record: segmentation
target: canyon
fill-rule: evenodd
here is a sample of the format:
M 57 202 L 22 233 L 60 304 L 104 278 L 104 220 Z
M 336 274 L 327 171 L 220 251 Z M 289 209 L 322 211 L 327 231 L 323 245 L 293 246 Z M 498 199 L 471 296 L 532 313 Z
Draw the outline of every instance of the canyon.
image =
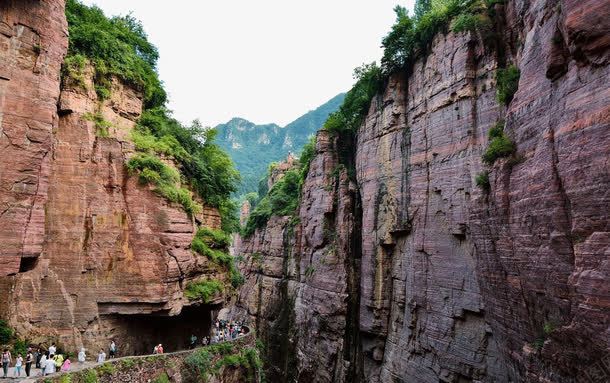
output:
M 103 348 L 115 337 L 125 354 L 145 354 L 162 341 L 169 350 L 185 348 L 190 333 L 208 329 L 216 315 L 247 321 L 261 343 L 269 382 L 603 382 L 610 377 L 610 165 L 610 6 L 604 1 L 515 0 L 495 3 L 493 40 L 475 31 L 441 32 L 410 68 L 392 73 L 372 100 L 364 121 L 352 137 L 321 130 L 316 134 L 315 153 L 301 188 L 299 206 L 294 216 L 273 216 L 250 236 L 234 235 L 233 251 L 245 280 L 234 295 L 229 288 L 209 300 L 193 300 L 184 295 L 190 282 L 213 280 L 230 284 L 227 270 L 191 249 L 199 228 L 221 229 L 221 212 L 196 196 L 203 208 L 192 215 L 141 183 L 124 165 L 137 154 L 131 134 L 146 107 L 142 91 L 114 76 L 109 83 L 110 96 L 104 99 L 96 90 L 94 67 L 85 65 L 81 84 L 61 72 L 69 44 L 64 0 L 0 1 L 0 292 L 0 314 L 21 337 L 43 345 L 54 341 L 67 348 Z M 482 159 L 489 145 L 489 131 L 500 123 L 516 147 L 516 152 L 487 165 Z M 514 64 L 521 71 L 515 95 L 506 106 L 498 100 L 498 71 Z M 292 158 L 275 169 L 269 187 L 297 162 Z M 161 158 L 169 168 L 180 167 L 169 157 Z M 98 118 L 107 123 L 101 135 Z M 488 183 L 476 181 L 485 173 Z

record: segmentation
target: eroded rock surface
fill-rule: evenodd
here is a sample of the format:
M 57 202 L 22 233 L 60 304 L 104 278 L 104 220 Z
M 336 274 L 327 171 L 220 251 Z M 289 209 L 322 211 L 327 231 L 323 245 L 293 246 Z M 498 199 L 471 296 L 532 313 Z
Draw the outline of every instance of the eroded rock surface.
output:
M 288 381 L 311 382 L 522 382 L 556 382 L 593 381 L 610 350 L 610 321 L 608 200 L 610 147 L 608 5 L 592 2 L 514 1 L 495 9 L 504 28 L 494 47 L 483 44 L 476 33 L 437 35 L 426 58 L 418 61 L 410 72 L 392 75 L 383 93 L 374 99 L 355 146 L 356 181 L 350 184 L 346 174 L 338 170 L 337 148 L 326 134 L 318 134 L 318 151 L 303 189 L 298 225 L 291 229 L 287 218 L 273 218 L 264 230 L 236 244 L 235 254 L 245 254 L 249 276 L 233 315 L 248 314 L 265 336 L 275 373 Z M 488 129 L 503 119 L 506 133 L 516 145 L 516 155 L 487 167 L 480 159 L 488 144 Z M 521 72 L 518 90 L 508 108 L 497 103 L 495 71 L 514 62 Z M 475 185 L 475 177 L 486 169 L 490 171 L 490 192 Z M 281 333 L 272 332 L 280 321 L 283 325 Z
M 197 217 L 189 217 L 179 205 L 171 204 L 127 173 L 125 163 L 134 152 L 129 134 L 142 111 L 142 95 L 116 79 L 112 81 L 111 98 L 99 101 L 94 90 L 92 68 L 84 68 L 84 86 L 65 81 L 60 95 L 60 67 L 68 45 L 63 1 L 48 1 L 1 2 L 0 56 L 2 63 L 0 78 L 0 228 L 0 262 L 2 301 L 2 314 L 22 337 L 38 342 L 55 341 L 70 350 L 85 346 L 90 349 L 106 347 L 110 338 L 120 339 L 122 353 L 151 351 L 152 343 L 144 351 L 136 348 L 143 343 L 142 335 L 150 336 L 149 342 L 166 342 L 161 338 L 155 339 L 155 317 L 176 316 L 193 303 L 184 297 L 184 289 L 189 281 L 201 278 L 225 279 L 223 270 L 192 252 L 190 246 L 198 223 L 213 228 L 220 228 L 220 215 L 216 209 L 205 207 Z M 210 321 L 211 307 L 202 307 L 201 326 Z M 95 121 L 99 117 L 111 125 L 102 131 Z M 150 326 L 135 325 L 148 315 Z M 183 338 L 176 345 L 184 341 L 190 334 L 174 335 Z M 184 322 L 185 333 L 192 324 Z
M 52 131 L 58 127 L 57 106 L 60 89 L 60 70 L 67 47 L 67 26 L 64 14 L 64 0 L 33 1 L 8 0 L 0 2 L 0 244 L 0 276 L 17 274 L 23 262 L 25 268 L 41 254 L 45 237 L 45 215 L 44 206 L 47 200 L 53 139 Z

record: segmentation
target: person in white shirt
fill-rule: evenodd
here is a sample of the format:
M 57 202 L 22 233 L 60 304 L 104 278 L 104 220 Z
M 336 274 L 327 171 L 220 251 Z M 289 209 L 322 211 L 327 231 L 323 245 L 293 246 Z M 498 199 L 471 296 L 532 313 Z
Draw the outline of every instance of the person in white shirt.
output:
M 41 374 L 44 375 L 45 375 L 45 371 L 46 367 L 47 358 L 46 354 L 43 354 L 41 358 L 39 364 L 40 362 Z
M 56 368 L 55 367 L 55 360 L 52 358 L 50 357 L 46 359 L 45 366 L 44 375 L 55 373 Z
M 98 355 L 98 360 L 97 358 L 98 363 L 102 363 L 105 362 L 106 356 L 105 352 L 101 349 Z
M 86 355 L 85 350 L 84 348 L 81 348 L 80 352 L 78 354 L 78 361 L 81 365 L 82 364 L 84 363 L 86 359 Z
M 48 350 L 49 352 L 49 357 L 52 358 L 56 353 L 56 348 L 55 343 L 52 343 Z
M 21 370 L 23 363 L 23 358 L 20 353 L 17 355 L 15 367 L 14 376 L 18 376 L 21 377 Z

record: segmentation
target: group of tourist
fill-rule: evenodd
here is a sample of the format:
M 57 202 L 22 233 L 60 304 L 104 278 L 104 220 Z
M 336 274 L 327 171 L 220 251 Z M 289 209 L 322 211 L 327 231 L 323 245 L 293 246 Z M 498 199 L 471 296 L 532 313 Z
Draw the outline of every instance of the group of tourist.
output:
M 225 341 L 235 339 L 246 334 L 246 329 L 241 321 L 233 321 L 219 320 L 217 319 L 214 324 L 213 334 L 210 343 L 216 343 Z
M 26 377 L 37 374 L 32 374 L 32 364 L 35 368 L 40 369 L 40 375 L 48 375 L 59 371 L 64 372 L 70 371 L 71 365 L 69 354 L 64 355 L 59 353 L 56 344 L 52 343 L 45 352 L 42 347 L 28 347 L 25 358 L 19 352 L 14 359 L 14 370 L 13 377 L 22 377 L 24 372 Z M 3 377 L 7 379 L 9 370 L 13 362 L 13 356 L 9 350 L 5 348 L 2 353 L 2 358 Z M 109 352 L 110 358 L 115 358 L 117 354 L 117 346 L 113 339 L 109 347 Z M 82 347 L 77 356 L 79 364 L 84 364 L 87 357 L 85 349 Z M 106 353 L 101 348 L 97 358 L 97 363 L 103 363 L 106 359 Z
M 19 352 L 15 358 L 14 373 L 14 377 L 21 377 L 23 371 L 26 377 L 31 376 L 32 363 L 37 368 L 41 369 L 43 375 L 49 374 L 58 371 L 69 371 L 71 364 L 69 357 L 64 358 L 62 354 L 57 353 L 57 347 L 53 342 L 45 353 L 40 347 L 35 349 L 28 347 L 24 358 Z M 9 368 L 13 361 L 13 357 L 8 349 L 5 348 L 2 353 L 2 358 L 3 377 L 7 379 Z M 23 368 L 25 364 L 25 370 Z
M 43 351 L 42 347 L 28 348 L 24 358 L 20 352 L 14 359 L 14 377 L 21 377 L 23 372 L 28 378 L 32 373 L 32 365 L 41 370 L 41 375 L 47 375 L 60 371 L 65 372 L 70 371 L 71 365 L 69 354 L 64 355 L 59 353 L 56 345 L 53 343 L 49 346 L 47 351 Z M 235 339 L 246 334 L 246 329 L 242 322 L 238 321 L 217 320 L 214 323 L 211 336 L 204 336 L 200 344 L 204 346 Z M 5 348 L 1 356 L 4 378 L 8 378 L 9 368 L 13 362 L 13 356 L 9 350 Z M 117 357 L 117 345 L 113 339 L 108 348 L 110 359 Z M 84 364 L 87 358 L 86 350 L 82 347 L 77 355 L 79 364 Z M 102 363 L 106 361 L 106 354 L 104 349 L 100 349 L 97 358 L 97 363 Z M 157 344 L 153 350 L 153 354 L 164 354 L 163 344 Z M 190 345 L 192 349 L 197 346 L 197 337 L 193 334 L 190 339 Z
M 233 321 L 219 320 L 217 319 L 214 324 L 214 328 L 212 330 L 212 335 L 203 337 L 201 341 L 201 345 L 204 346 L 230 340 L 235 339 L 246 334 L 246 329 L 241 321 Z M 190 338 L 189 346 L 192 349 L 198 346 L 198 340 L 197 336 L 193 334 Z

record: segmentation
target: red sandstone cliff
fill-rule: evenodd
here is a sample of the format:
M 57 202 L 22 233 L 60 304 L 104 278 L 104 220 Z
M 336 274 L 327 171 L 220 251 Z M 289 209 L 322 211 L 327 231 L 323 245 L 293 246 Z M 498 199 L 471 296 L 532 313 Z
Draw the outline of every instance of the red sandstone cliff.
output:
M 170 204 L 128 175 L 124 163 L 133 153 L 133 145 L 129 140 L 129 133 L 142 111 L 141 95 L 115 79 L 110 100 L 97 100 L 90 72 L 86 69 L 85 88 L 64 83 L 60 94 L 60 68 L 68 45 L 63 0 L 40 1 L 4 1 L 0 6 L 0 187 L 0 273 L 1 309 L 3 315 L 22 337 L 35 341 L 56 341 L 72 350 L 83 345 L 93 347 L 106 346 L 109 338 L 117 338 L 122 352 L 149 352 L 154 342 L 168 343 L 169 339 L 159 338 L 156 333 L 165 327 L 165 337 L 185 343 L 191 321 L 209 322 L 210 307 L 205 307 L 197 314 L 178 318 L 182 326 L 155 323 L 179 314 L 194 303 L 184 297 L 183 291 L 188 281 L 201 277 L 224 278 L 222 270 L 192 252 L 190 247 L 196 228 L 195 222 L 178 205 Z M 221 219 L 215 209 L 205 208 L 198 221 L 218 229 Z M 99 134 L 91 115 L 100 115 L 111 124 L 107 137 Z
M 286 218 L 273 218 L 264 230 L 237 244 L 236 253 L 246 254 L 247 281 L 233 314 L 251 317 L 268 346 L 274 374 L 289 381 L 444 382 L 568 382 L 593 380 L 610 353 L 609 223 L 610 94 L 609 35 L 610 10 L 606 2 L 515 1 L 496 9 L 505 25 L 499 50 L 489 49 L 471 33 L 438 35 L 429 54 L 415 64 L 412 72 L 393 75 L 383 93 L 376 98 L 358 134 L 355 157 L 356 183 L 349 183 L 346 174 L 331 180 L 338 162 L 335 145 L 324 132 L 318 135 L 317 153 L 304 186 L 298 224 L 293 229 Z M 506 120 L 506 132 L 517 146 L 517 155 L 511 160 L 500 160 L 490 169 L 491 189 L 489 194 L 475 185 L 475 177 L 484 167 L 480 158 L 488 145 L 487 130 L 500 119 Z M 508 60 L 521 68 L 519 89 L 508 108 L 496 103 L 495 70 Z

